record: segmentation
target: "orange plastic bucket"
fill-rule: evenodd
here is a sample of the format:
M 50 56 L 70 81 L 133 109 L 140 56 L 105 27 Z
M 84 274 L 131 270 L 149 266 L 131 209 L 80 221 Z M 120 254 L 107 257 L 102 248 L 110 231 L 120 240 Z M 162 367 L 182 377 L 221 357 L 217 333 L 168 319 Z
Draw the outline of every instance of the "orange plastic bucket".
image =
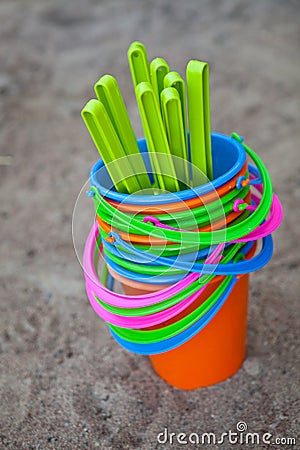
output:
M 248 299 L 249 275 L 245 275 L 238 280 L 226 301 L 220 310 L 213 318 L 201 331 L 188 341 L 175 349 L 159 354 L 150 356 L 151 363 L 158 375 L 172 386 L 182 389 L 189 390 L 216 384 L 234 375 L 241 366 L 245 358 L 246 348 L 247 311 Z M 211 285 L 203 293 L 200 301 L 204 301 L 216 287 Z
M 156 355 L 150 355 L 150 359 L 154 369 L 159 376 L 172 386 L 186 390 L 190 390 L 215 384 L 227 379 L 236 373 L 243 363 L 246 352 L 246 336 L 249 275 L 244 275 L 238 280 L 226 301 L 220 310 L 213 318 L 201 331 L 188 341 L 175 349 Z M 127 283 L 121 282 L 125 295 L 138 295 L 157 291 L 157 286 L 151 290 L 149 283 L 146 290 L 138 289 L 134 287 L 125 279 Z M 204 302 L 215 289 L 217 284 L 212 282 L 197 300 L 197 304 Z M 118 282 L 123 278 L 118 273 Z M 109 269 L 114 277 L 113 270 Z M 218 285 L 222 280 L 217 281 Z
M 240 368 L 245 358 L 246 350 L 247 310 L 248 304 L 249 274 L 240 276 L 221 309 L 201 331 L 185 343 L 174 349 L 160 354 L 150 355 L 150 360 L 154 369 L 159 376 L 172 386 L 186 390 L 190 390 L 215 384 L 220 382 L 234 375 Z M 120 282 L 126 295 L 139 295 L 154 292 L 158 290 L 158 286 L 134 281 L 124 277 L 116 272 L 108 266 L 108 270 L 115 279 Z M 206 300 L 223 280 L 224 276 L 217 276 L 210 282 L 208 287 L 198 298 L 193 305 L 193 309 Z M 256 246 L 255 244 L 245 258 L 251 258 L 255 252 Z M 173 318 L 159 326 L 165 326 L 175 320 Z M 191 313 L 190 308 L 180 315 Z M 159 289 L 164 289 L 165 285 L 160 285 Z

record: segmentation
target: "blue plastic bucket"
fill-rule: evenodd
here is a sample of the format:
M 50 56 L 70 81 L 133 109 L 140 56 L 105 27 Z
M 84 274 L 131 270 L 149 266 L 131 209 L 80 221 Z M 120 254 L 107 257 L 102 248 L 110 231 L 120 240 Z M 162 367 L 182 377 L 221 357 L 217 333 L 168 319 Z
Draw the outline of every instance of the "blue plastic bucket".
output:
M 220 187 L 231 179 L 241 170 L 245 163 L 246 159 L 246 154 L 242 145 L 235 139 L 219 133 L 211 133 L 212 143 L 212 152 L 214 180 L 197 187 L 170 194 L 150 195 L 131 195 L 119 193 L 114 189 L 112 181 L 109 174 L 104 165 L 103 161 L 99 160 L 93 167 L 90 174 L 90 185 L 96 187 L 101 195 L 118 202 L 124 202 L 130 204 L 147 205 L 151 204 L 156 205 L 167 203 L 173 203 L 179 200 L 186 200 L 206 194 Z M 143 157 L 150 179 L 152 175 L 151 167 L 145 139 L 139 139 L 138 145 Z

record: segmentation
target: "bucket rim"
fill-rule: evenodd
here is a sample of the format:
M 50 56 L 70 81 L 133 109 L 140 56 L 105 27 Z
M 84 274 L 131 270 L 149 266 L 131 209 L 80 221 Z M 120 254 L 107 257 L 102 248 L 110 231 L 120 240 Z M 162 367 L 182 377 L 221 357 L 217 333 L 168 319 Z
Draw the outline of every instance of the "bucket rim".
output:
M 214 142 L 220 140 L 224 143 L 232 145 L 232 148 L 236 150 L 236 159 L 231 168 L 221 175 L 213 180 L 202 185 L 192 188 L 168 194 L 150 195 L 143 195 L 125 194 L 114 191 L 100 184 L 98 179 L 100 170 L 105 170 L 105 168 L 103 160 L 99 159 L 92 168 L 90 174 L 90 185 L 98 189 L 98 190 L 101 195 L 118 202 L 140 205 L 146 204 L 153 205 L 159 205 L 165 203 L 175 203 L 179 200 L 188 200 L 208 193 L 215 190 L 225 184 L 237 174 L 242 168 L 246 161 L 246 153 L 241 143 L 232 137 L 216 132 L 211 132 L 212 142 L 212 151 L 214 151 Z M 137 141 L 142 153 L 148 152 L 142 149 L 145 145 L 146 140 L 143 138 Z

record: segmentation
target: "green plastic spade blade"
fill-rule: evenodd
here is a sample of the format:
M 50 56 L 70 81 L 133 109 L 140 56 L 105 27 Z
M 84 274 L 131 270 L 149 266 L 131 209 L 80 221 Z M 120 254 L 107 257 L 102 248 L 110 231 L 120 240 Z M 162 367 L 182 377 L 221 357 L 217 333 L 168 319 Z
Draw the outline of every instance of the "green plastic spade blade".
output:
M 188 96 L 188 115 L 190 134 L 190 150 L 191 162 L 206 175 L 211 179 L 213 178 L 212 167 L 210 124 L 209 95 L 208 67 L 207 63 L 195 60 L 191 60 L 187 66 L 186 73 Z M 195 167 L 192 169 L 194 184 L 197 176 Z
M 163 117 L 167 133 L 168 140 L 171 153 L 181 159 L 175 159 L 175 168 L 178 179 L 186 185 L 189 183 L 189 172 L 188 159 L 182 115 L 181 103 L 179 95 L 175 88 L 170 87 L 164 89 L 161 94 L 161 98 Z
M 166 75 L 170 72 L 170 68 L 166 62 L 163 58 L 155 58 L 150 64 L 150 73 L 151 83 L 155 93 L 159 106 L 160 104 L 160 95 L 162 91 L 164 88 L 164 79 Z
M 133 193 L 140 190 L 141 188 L 133 170 L 127 159 L 125 153 L 109 117 L 103 104 L 99 100 L 92 99 L 86 104 L 81 113 L 83 119 L 97 148 L 102 159 L 105 164 L 115 186 L 119 192 L 129 193 Z M 120 157 L 123 160 L 119 161 Z
M 174 71 L 171 71 L 165 76 L 164 81 L 164 87 L 167 88 L 171 87 L 176 89 L 179 95 L 181 106 L 184 131 L 186 147 L 188 150 L 187 139 L 187 134 L 186 129 L 187 125 L 186 112 L 186 90 L 185 83 L 183 79 L 180 74 Z
M 145 46 L 140 42 L 136 41 L 131 44 L 128 50 L 128 59 L 131 73 L 133 82 L 134 88 L 141 82 L 150 82 L 150 77 L 148 60 Z
M 135 155 L 135 158 L 128 159 L 131 165 L 141 186 L 146 189 L 151 187 L 149 177 L 141 154 L 138 147 L 133 129 L 131 125 L 127 110 L 116 80 L 112 75 L 106 75 L 101 77 L 94 87 L 95 92 L 98 98 L 104 105 L 124 150 L 126 155 Z
M 154 91 L 150 83 L 142 82 L 136 88 L 136 94 L 138 105 L 140 112 L 143 126 L 148 146 L 149 152 L 155 168 L 159 182 L 159 187 L 162 189 L 166 189 L 171 192 L 178 191 L 179 187 L 173 162 L 171 156 L 170 150 L 163 123 L 158 104 L 155 97 Z M 161 165 L 161 160 L 157 157 L 156 152 L 168 155 L 170 155 L 170 158 L 164 158 L 168 166 L 167 170 L 168 175 L 161 176 L 167 171 L 159 165 Z

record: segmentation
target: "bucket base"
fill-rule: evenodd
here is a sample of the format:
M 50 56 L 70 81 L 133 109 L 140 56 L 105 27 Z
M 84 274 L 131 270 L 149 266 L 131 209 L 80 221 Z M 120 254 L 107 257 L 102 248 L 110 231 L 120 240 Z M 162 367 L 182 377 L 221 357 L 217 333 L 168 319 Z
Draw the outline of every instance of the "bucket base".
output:
M 151 362 L 156 373 L 169 384 L 180 389 L 189 390 L 216 384 L 234 375 L 241 366 L 245 358 L 246 348 L 247 311 L 248 299 L 249 275 L 245 275 L 237 282 L 222 308 L 208 324 L 195 336 L 179 347 L 164 353 L 150 356 Z

